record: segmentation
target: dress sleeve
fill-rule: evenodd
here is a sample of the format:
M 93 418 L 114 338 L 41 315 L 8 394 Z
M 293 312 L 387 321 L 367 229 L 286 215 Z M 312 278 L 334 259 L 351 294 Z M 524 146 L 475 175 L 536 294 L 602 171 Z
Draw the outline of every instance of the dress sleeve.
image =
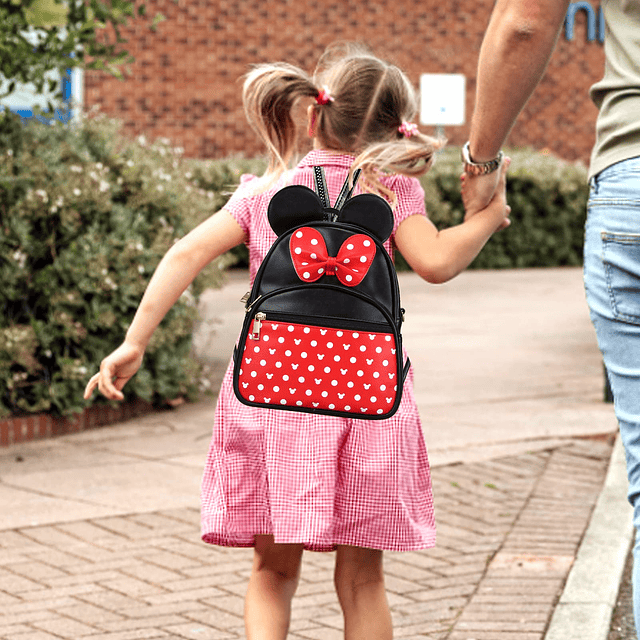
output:
M 424 190 L 417 178 L 411 178 L 406 176 L 398 175 L 387 185 L 393 190 L 397 197 L 397 204 L 394 210 L 394 235 L 401 222 L 413 215 L 421 215 L 426 216 L 425 199 L 425 195 Z
M 244 174 L 241 177 L 240 184 L 223 208 L 228 211 L 240 226 L 247 237 L 249 236 L 251 225 L 252 199 L 250 189 L 251 183 L 257 179 L 255 175 Z

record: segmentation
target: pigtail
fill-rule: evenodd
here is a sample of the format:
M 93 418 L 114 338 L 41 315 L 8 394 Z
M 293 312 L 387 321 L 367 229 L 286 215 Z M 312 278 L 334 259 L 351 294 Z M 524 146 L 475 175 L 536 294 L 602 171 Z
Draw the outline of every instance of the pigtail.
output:
M 436 152 L 445 145 L 446 140 L 430 137 L 416 130 L 409 138 L 399 133 L 399 137 L 393 134 L 389 140 L 370 144 L 357 156 L 352 167 L 352 171 L 358 168 L 362 170 L 362 180 L 367 190 L 377 193 L 386 197 L 394 207 L 397 198 L 394 193 L 384 187 L 380 179 L 382 173 L 400 174 L 412 177 L 418 177 L 428 172 L 435 160 Z
M 300 97 L 317 97 L 318 91 L 310 77 L 301 69 L 286 63 L 257 65 L 246 77 L 243 89 L 243 102 L 246 116 L 249 123 L 266 145 L 269 155 L 269 165 L 265 177 L 271 177 L 271 181 L 285 171 L 295 151 L 297 135 L 296 125 L 292 116 L 292 109 Z

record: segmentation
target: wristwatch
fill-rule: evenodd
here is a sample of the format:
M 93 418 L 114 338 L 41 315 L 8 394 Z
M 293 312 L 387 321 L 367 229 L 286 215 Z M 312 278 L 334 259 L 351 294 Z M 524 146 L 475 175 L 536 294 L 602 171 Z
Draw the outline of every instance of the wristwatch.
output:
M 498 155 L 493 159 L 487 162 L 478 163 L 473 161 L 470 156 L 469 149 L 469 142 L 466 142 L 461 151 L 462 159 L 464 166 L 464 171 L 468 174 L 473 176 L 490 174 L 498 169 L 502 162 L 504 155 L 502 151 L 499 151 Z

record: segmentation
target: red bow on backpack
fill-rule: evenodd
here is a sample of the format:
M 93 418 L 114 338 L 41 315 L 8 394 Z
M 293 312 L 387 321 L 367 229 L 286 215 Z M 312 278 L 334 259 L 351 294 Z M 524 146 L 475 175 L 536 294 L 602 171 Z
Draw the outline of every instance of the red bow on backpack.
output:
M 361 282 L 367 273 L 376 253 L 376 247 L 374 241 L 368 236 L 364 234 L 351 235 L 342 245 L 336 257 L 329 256 L 323 236 L 315 229 L 308 227 L 302 227 L 293 233 L 290 240 L 290 250 L 293 264 L 299 278 L 306 282 L 314 282 L 324 275 L 335 275 L 341 283 L 347 286 L 356 286 Z

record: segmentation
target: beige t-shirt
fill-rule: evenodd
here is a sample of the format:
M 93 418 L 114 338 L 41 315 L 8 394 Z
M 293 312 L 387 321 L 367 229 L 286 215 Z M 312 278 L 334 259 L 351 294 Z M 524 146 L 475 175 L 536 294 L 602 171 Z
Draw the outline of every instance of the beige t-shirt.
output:
M 605 70 L 603 79 L 592 86 L 590 94 L 599 111 L 596 127 L 596 141 L 592 154 L 589 175 L 591 177 L 613 164 L 632 157 L 640 156 L 640 0 L 601 0 L 606 22 L 605 41 Z

